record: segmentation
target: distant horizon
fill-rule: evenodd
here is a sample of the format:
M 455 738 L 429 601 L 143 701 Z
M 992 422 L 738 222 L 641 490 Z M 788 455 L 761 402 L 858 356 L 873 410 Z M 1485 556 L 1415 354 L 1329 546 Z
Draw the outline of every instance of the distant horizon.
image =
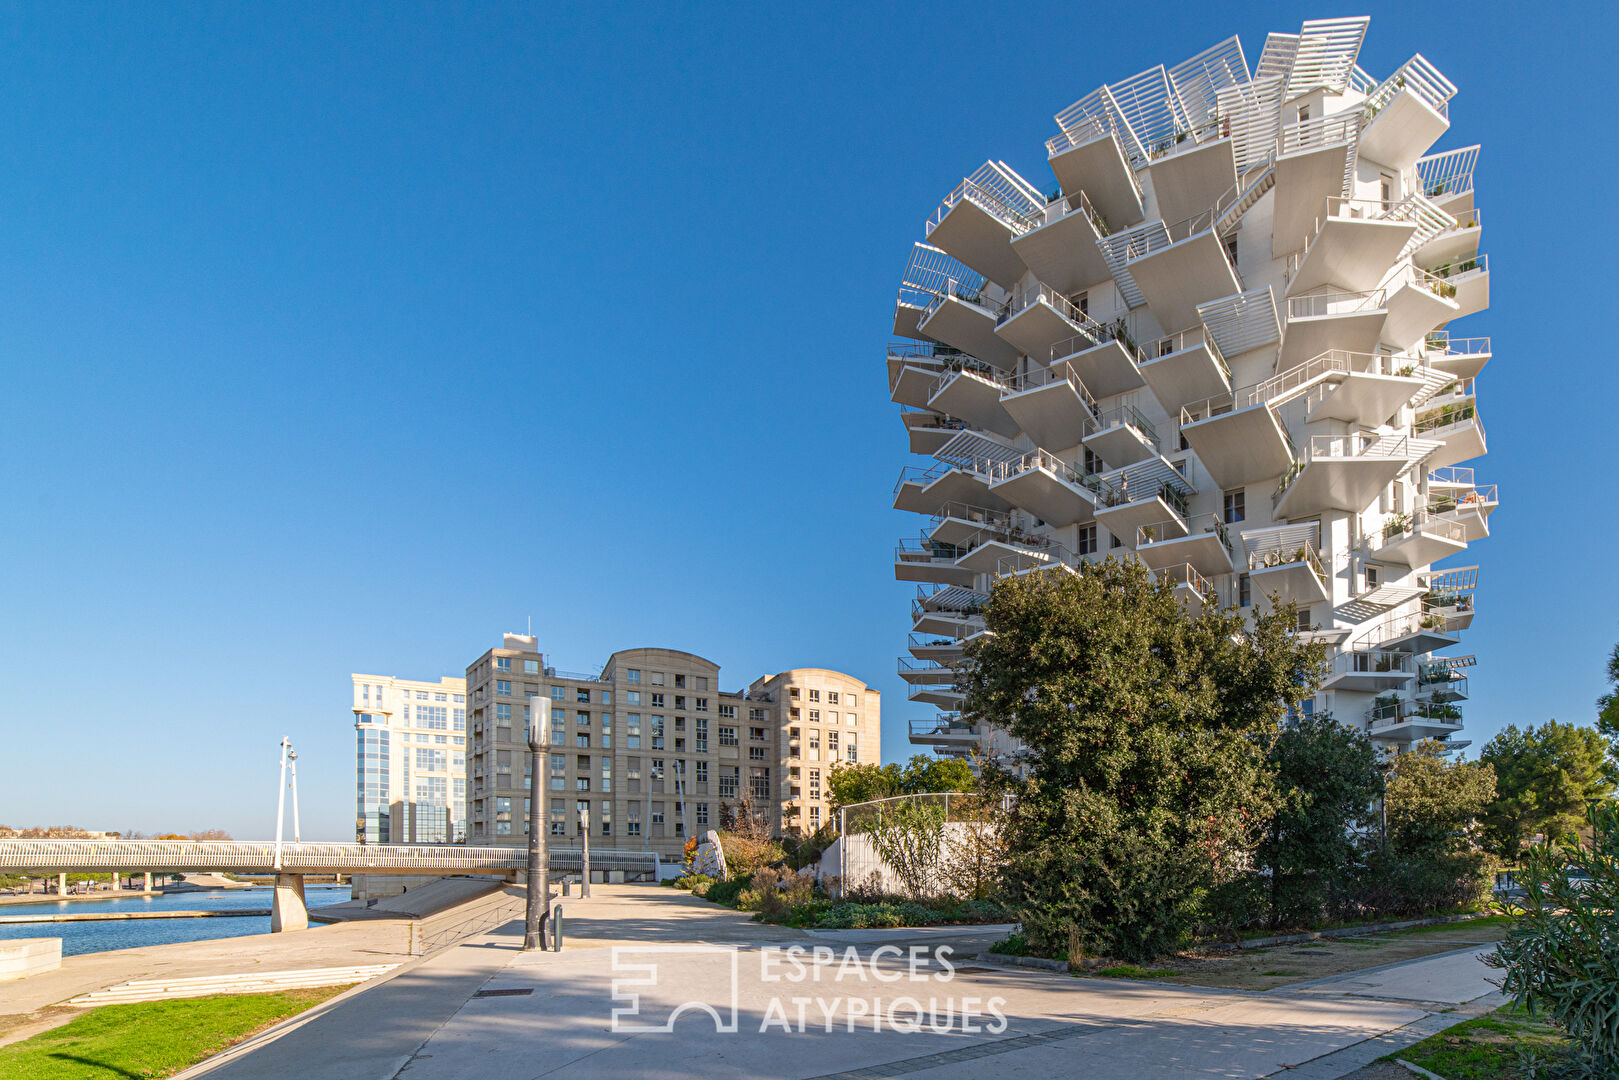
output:
M 580 671 L 630 642 L 663 641 L 741 674 L 811 665 L 846 672 L 885 693 L 883 762 L 909 760 L 908 721 L 935 711 L 909 700 L 897 673 L 914 585 L 893 580 L 891 550 L 917 523 L 890 505 L 908 442 L 881 363 L 902 266 L 941 198 L 988 158 L 1052 187 L 1044 146 L 1055 113 L 1094 88 L 1239 33 L 1251 67 L 1267 33 L 1329 11 L 1074 9 L 1051 5 L 989 24 L 969 6 L 542 10 L 517 6 L 240 9 L 185 3 L 153 9 L 15 11 L 3 85 L 13 106 L 1 173 L 0 348 L 8 374 L 0 475 L 7 498 L 0 663 L 9 782 L 0 793 L 0 822 L 273 837 L 278 740 L 298 746 L 303 828 L 308 839 L 351 839 L 356 795 L 350 673 L 454 676 L 513 627 L 529 627 L 559 668 Z M 1615 82 L 1600 26 L 1584 9 L 1542 8 L 1532 20 L 1471 19 L 1442 27 L 1414 8 L 1377 2 L 1360 63 L 1381 78 L 1419 50 L 1460 87 L 1439 151 L 1482 142 L 1477 182 L 1494 302 L 1456 329 L 1495 340 L 1479 409 L 1491 442 L 1478 476 L 1502 491 L 1491 532 L 1461 560 L 1480 567 L 1477 619 L 1456 651 L 1476 654 L 1465 711 L 1469 758 L 1507 723 L 1592 722 L 1619 625 L 1618 509 L 1601 495 L 1616 379 L 1600 350 L 1606 309 L 1586 279 L 1619 227 L 1601 212 L 1548 224 L 1547 193 L 1600 192 L 1610 171 L 1585 118 L 1549 96 L 1604 101 Z

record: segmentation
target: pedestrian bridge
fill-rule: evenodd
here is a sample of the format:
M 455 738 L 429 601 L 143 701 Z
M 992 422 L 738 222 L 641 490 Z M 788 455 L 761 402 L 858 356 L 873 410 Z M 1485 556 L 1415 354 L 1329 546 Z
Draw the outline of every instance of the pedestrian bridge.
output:
M 59 874 L 63 892 L 67 873 L 181 873 L 226 872 L 276 875 L 271 921 L 273 931 L 302 928 L 308 924 L 303 895 L 303 876 L 310 874 L 378 874 L 436 876 L 498 874 L 513 878 L 527 867 L 528 848 L 507 846 L 363 844 L 350 843 L 247 841 L 72 839 L 0 839 L 0 873 Z M 591 869 L 657 876 L 658 856 L 653 852 L 594 848 L 590 853 Z M 581 870 L 583 863 L 581 849 L 547 846 L 548 864 L 552 870 Z

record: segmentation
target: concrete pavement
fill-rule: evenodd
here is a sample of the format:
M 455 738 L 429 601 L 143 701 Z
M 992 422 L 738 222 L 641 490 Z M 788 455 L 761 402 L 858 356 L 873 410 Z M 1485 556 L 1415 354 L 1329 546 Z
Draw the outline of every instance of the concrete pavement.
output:
M 561 953 L 519 953 L 516 923 L 448 951 L 348 999 L 335 999 L 297 1027 L 255 1049 L 183 1074 L 229 1080 L 295 1076 L 302 1080 L 530 1080 L 541 1076 L 563 1078 L 778 1077 L 787 1080 L 913 1075 L 928 1080 L 1069 1075 L 1082 1067 L 1089 1080 L 1204 1075 L 1241 1078 L 1280 1074 L 1330 1080 L 1466 1015 L 1439 1013 L 1449 1003 L 1474 1001 L 1492 992 L 1475 948 L 1265 993 L 1074 977 L 962 961 L 952 972 L 930 960 L 931 945 L 973 943 L 982 930 L 810 933 L 762 925 L 674 890 L 648 886 L 597 887 L 593 899 L 564 902 L 565 950 Z M 781 950 L 793 945 L 809 951 L 789 959 Z

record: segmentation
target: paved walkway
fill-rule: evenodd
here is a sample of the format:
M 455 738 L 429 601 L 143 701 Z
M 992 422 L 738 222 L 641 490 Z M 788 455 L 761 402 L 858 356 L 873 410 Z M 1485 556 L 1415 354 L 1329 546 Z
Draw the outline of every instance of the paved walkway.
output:
M 297 1077 L 301 1080 L 533 1080 L 537 1077 L 657 1080 L 676 1077 L 856 1080 L 880 1075 L 939 1080 L 1069 1076 L 1081 1067 L 1088 1080 L 1201 1075 L 1251 1079 L 1275 1074 L 1331 1080 L 1475 1011 L 1440 1012 L 1460 1002 L 1489 1003 L 1488 972 L 1471 949 L 1265 993 L 1071 977 L 965 961 L 952 973 L 930 962 L 929 946 L 983 936 L 978 930 L 817 935 L 762 925 L 674 890 L 648 886 L 597 887 L 594 899 L 564 901 L 564 952 L 521 954 L 515 923 L 447 951 L 364 992 L 326 1004 L 295 1028 L 183 1075 L 221 1080 Z M 794 965 L 779 950 L 793 945 L 812 950 Z

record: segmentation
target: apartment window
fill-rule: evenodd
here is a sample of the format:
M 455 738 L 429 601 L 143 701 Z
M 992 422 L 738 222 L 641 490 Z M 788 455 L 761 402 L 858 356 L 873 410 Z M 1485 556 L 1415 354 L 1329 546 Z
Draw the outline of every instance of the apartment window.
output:
M 766 718 L 766 710 L 759 708 L 750 708 L 749 713 L 749 718 L 751 723 L 763 723 Z
M 1077 550 L 1080 555 L 1094 554 L 1098 551 L 1097 542 L 1097 527 L 1093 524 L 1081 527 L 1078 531 Z
M 829 691 L 827 695 L 827 704 L 835 705 L 839 703 L 839 693 L 835 691 Z
M 437 702 L 447 702 L 447 695 L 443 693 L 435 693 L 433 696 L 433 700 Z
M 808 692 L 808 700 L 812 702 L 820 702 L 820 691 L 816 689 L 810 689 Z
M 561 701 L 565 699 L 565 688 L 561 686 L 552 686 L 550 689 L 550 696 L 553 701 Z
M 608 837 L 612 836 L 612 814 L 610 801 L 604 801 L 601 805 L 600 836 Z
M 709 705 L 708 697 L 696 697 L 694 700 L 694 709 L 697 711 L 708 711 Z
M 656 782 L 661 782 L 664 778 L 664 759 L 650 759 L 648 776 L 649 780 Z
M 722 705 L 718 706 L 718 712 L 721 719 L 735 719 L 737 714 L 735 705 Z
M 1306 608 L 1300 608 L 1297 612 L 1297 630 L 1300 632 L 1306 632 L 1311 630 L 1314 624 L 1311 615 L 1310 609 Z
M 764 747 L 756 746 L 750 746 L 749 751 L 749 756 L 750 760 L 766 760 L 766 753 Z
M 1365 577 L 1367 590 L 1375 589 L 1379 587 L 1381 578 L 1380 567 L 1369 565 L 1365 567 Z
M 589 689 L 576 689 L 576 702 L 581 703 L 589 704 L 591 699 Z
M 696 677 L 694 681 L 696 690 L 705 692 L 709 690 L 709 681 L 707 677 Z
M 591 720 L 591 714 L 587 711 L 576 711 L 576 725 L 582 727 L 589 727 Z
M 641 705 L 641 692 L 637 691 L 626 691 L 626 704 L 633 705 Z
M 808 734 L 808 745 L 811 750 L 818 750 L 820 746 L 820 732 L 817 730 L 811 730 Z
M 1251 605 L 1251 582 L 1248 574 L 1244 573 L 1239 575 L 1238 584 L 1238 603 L 1240 607 L 1246 607 Z
M 523 672 L 526 674 L 539 674 L 539 664 L 537 660 L 524 660 L 523 665 Z
M 851 763 L 858 763 L 858 749 L 851 736 L 851 740 L 846 749 L 846 760 Z
M 1238 263 L 1238 245 L 1236 235 L 1233 235 L 1225 241 L 1225 249 L 1229 262 L 1234 269 Z
M 511 681 L 501 680 L 496 681 L 496 695 L 511 696 Z
M 495 801 L 495 835 L 509 835 L 511 831 L 511 817 L 512 800 L 508 797 L 497 797 Z
M 771 800 L 770 779 L 770 769 L 766 767 L 755 767 L 750 770 L 750 791 L 754 798 L 763 801 Z
M 809 780 L 808 789 L 810 798 L 815 799 L 820 799 L 820 781 L 821 773 L 819 769 L 811 769 L 809 772 Z
M 1298 107 L 1297 112 L 1297 119 L 1299 123 L 1307 122 L 1310 118 L 1310 112 L 1308 104 L 1303 104 Z
M 1245 520 L 1245 488 L 1222 492 L 1223 521 L 1228 524 L 1238 523 Z
M 846 696 L 846 700 L 845 704 L 850 707 L 854 707 L 858 704 L 857 695 L 853 693 L 848 693 Z
M 1106 466 L 1102 458 L 1088 447 L 1083 450 L 1083 471 L 1090 474 L 1100 473 L 1106 471 Z
M 737 731 L 735 726 L 720 725 L 718 728 L 718 743 L 722 746 L 735 746 L 738 744 Z
M 640 808 L 632 803 L 628 808 L 626 820 L 626 836 L 641 836 Z
M 512 667 L 510 657 L 497 657 L 495 660 L 495 669 L 499 671 L 511 671 Z
M 626 674 L 626 682 L 638 685 L 641 681 L 641 674 L 640 670 L 634 669 L 627 669 Z
M 686 709 L 686 699 L 684 695 L 675 695 L 674 702 L 675 709 L 680 710 Z
M 654 708 L 661 708 L 665 707 L 665 694 L 658 692 L 650 693 L 650 705 Z
M 766 732 L 764 728 L 760 727 L 750 727 L 750 740 L 762 741 L 766 739 Z
M 709 823 L 709 808 L 708 803 L 704 802 L 695 803 L 695 823 L 699 826 L 707 826 Z
M 497 704 L 495 707 L 495 717 L 498 722 L 504 721 L 509 724 L 511 717 L 511 704 Z
M 809 809 L 809 819 L 811 830 L 814 831 L 819 829 L 821 822 L 821 808 L 817 805 L 812 805 Z
M 698 783 L 706 783 L 708 779 L 708 762 L 703 760 L 698 760 L 695 764 L 695 778 Z
M 650 815 L 650 822 L 653 826 L 657 826 L 661 827 L 665 821 L 664 803 L 653 803 Z
M 718 780 L 720 798 L 737 798 L 739 783 L 739 767 L 735 766 L 722 767 Z
M 686 687 L 686 676 L 683 674 L 674 674 L 674 687 L 682 689 Z
M 817 709 L 808 710 L 808 721 L 814 723 L 819 723 L 821 719 L 821 712 Z
M 700 752 L 706 752 L 708 748 L 708 722 L 706 718 L 697 718 L 694 736 L 695 740 L 695 751 Z
M 839 748 L 839 732 L 836 730 L 827 730 L 827 741 L 830 758 L 835 759 Z
M 1380 177 L 1380 194 L 1383 211 L 1391 210 L 1393 203 L 1393 180 L 1391 176 L 1383 173 Z
M 1110 549 L 1114 549 L 1124 546 L 1120 536 L 1110 533 Z
M 453 730 L 463 732 L 466 730 L 466 716 L 464 708 L 453 709 Z
M 589 749 L 590 745 L 590 735 L 587 733 L 578 733 L 576 736 L 576 747 Z
M 566 759 L 564 754 L 551 753 L 550 755 L 550 767 L 552 772 L 564 772 L 566 768 Z
M 649 685 L 661 686 L 665 684 L 664 674 L 660 672 L 649 672 L 648 677 Z

